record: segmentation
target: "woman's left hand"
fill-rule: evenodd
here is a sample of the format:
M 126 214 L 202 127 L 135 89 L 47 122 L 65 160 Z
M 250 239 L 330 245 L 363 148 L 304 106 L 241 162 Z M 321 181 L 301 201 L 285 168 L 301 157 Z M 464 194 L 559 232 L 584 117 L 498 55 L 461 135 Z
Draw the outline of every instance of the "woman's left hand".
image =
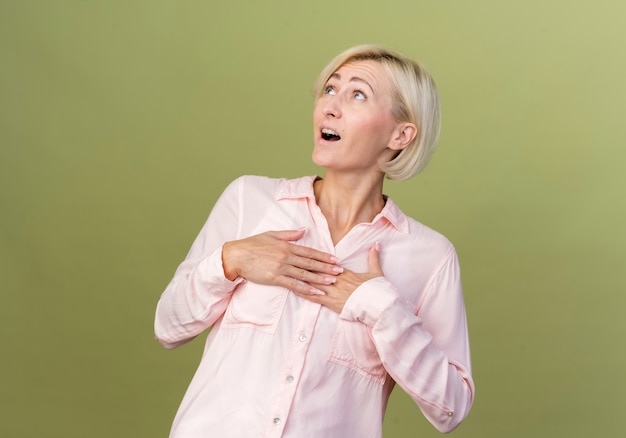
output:
M 313 302 L 321 304 L 340 314 L 346 302 L 355 289 L 365 282 L 371 279 L 383 276 L 379 258 L 380 243 L 377 243 L 371 247 L 368 256 L 368 272 L 362 273 L 356 273 L 347 269 L 342 273 L 336 276 L 336 282 L 330 285 L 316 284 L 311 285 L 320 291 L 320 295 L 296 294 L 301 297 Z

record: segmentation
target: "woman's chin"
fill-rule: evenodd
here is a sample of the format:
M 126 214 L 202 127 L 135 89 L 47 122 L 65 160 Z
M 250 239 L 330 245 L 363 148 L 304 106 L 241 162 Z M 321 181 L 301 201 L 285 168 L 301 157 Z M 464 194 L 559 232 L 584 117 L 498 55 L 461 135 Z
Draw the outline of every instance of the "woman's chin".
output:
M 327 168 L 328 166 L 332 166 L 332 162 L 331 157 L 325 156 L 328 155 L 324 153 L 316 148 L 313 152 L 312 155 L 312 159 L 313 163 L 320 167 Z

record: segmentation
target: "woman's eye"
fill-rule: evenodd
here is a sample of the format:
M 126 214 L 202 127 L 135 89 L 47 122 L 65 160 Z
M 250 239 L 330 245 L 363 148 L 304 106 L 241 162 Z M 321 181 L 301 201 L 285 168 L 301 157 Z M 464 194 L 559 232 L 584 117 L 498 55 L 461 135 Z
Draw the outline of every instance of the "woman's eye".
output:
M 354 92 L 354 98 L 358 100 L 365 100 L 366 97 L 363 92 L 357 90 L 357 91 Z
M 336 94 L 334 88 L 331 86 L 326 86 L 324 90 L 324 94 L 328 94 L 332 95 Z

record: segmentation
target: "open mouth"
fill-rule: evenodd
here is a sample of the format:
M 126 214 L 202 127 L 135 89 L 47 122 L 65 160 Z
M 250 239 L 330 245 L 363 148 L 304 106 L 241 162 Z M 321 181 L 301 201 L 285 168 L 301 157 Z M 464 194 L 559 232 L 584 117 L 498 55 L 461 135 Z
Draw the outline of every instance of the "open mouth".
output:
M 337 141 L 341 139 L 341 137 L 336 132 L 332 130 L 327 128 L 323 128 L 321 131 L 321 135 L 323 140 L 330 141 Z

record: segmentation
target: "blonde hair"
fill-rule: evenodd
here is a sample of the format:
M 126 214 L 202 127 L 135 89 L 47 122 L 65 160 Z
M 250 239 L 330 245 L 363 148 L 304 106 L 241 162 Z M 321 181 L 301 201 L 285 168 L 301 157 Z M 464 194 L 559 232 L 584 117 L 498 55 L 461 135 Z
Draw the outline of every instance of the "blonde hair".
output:
M 418 63 L 392 50 L 377 45 L 360 45 L 348 49 L 338 55 L 327 64 L 318 77 L 313 90 L 314 96 L 317 100 L 323 93 L 325 85 L 333 73 L 348 62 L 371 60 L 381 63 L 387 72 L 391 83 L 392 95 L 392 115 L 397 122 L 407 122 L 414 123 L 418 129 L 416 137 L 407 147 L 402 150 L 390 161 L 381 165 L 381 170 L 386 173 L 387 178 L 394 180 L 405 180 L 417 174 L 426 167 L 434 151 L 439 138 L 441 121 L 439 96 L 434 80 L 424 67 Z

